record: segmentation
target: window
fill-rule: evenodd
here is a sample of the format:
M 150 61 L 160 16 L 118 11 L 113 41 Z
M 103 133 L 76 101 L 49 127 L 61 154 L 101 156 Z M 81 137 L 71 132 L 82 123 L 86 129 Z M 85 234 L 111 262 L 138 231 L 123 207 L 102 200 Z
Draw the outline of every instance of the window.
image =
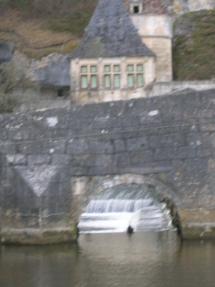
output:
M 112 88 L 111 87 L 111 73 L 110 75 L 111 70 L 111 66 L 109 65 L 105 65 L 104 68 L 104 74 L 105 72 L 104 79 L 104 87 L 108 89 Z
M 127 67 L 127 71 L 130 72 L 134 71 L 133 70 L 133 65 L 128 65 Z
M 128 88 L 132 88 L 143 87 L 144 86 L 143 73 L 143 64 L 128 64 L 127 67 L 127 86 Z
M 115 64 L 113 65 L 104 65 L 104 87 L 108 89 L 115 88 L 115 89 L 120 88 L 120 65 Z
M 120 66 L 118 65 L 114 65 L 114 72 L 120 72 Z
M 57 92 L 57 96 L 59 97 L 63 97 L 63 89 L 58 89 Z
M 133 12 L 134 14 L 138 14 L 139 12 L 139 6 L 133 6 Z
M 86 89 L 88 86 L 87 75 L 82 75 L 81 78 L 81 88 Z
M 87 66 L 81 66 L 81 73 L 87 73 Z
M 109 75 L 105 75 L 104 77 L 105 81 L 104 84 L 105 88 L 111 88 L 111 76 Z
M 143 74 L 137 74 L 137 87 L 142 87 L 143 85 Z
M 113 79 L 114 83 L 114 88 L 120 88 L 120 73 L 119 75 L 120 69 L 120 65 L 114 65 L 113 69 L 114 71 L 113 77 L 114 81 Z
M 97 76 L 95 75 L 91 75 L 91 88 L 97 88 Z
M 141 64 L 137 64 L 137 69 L 138 73 L 139 71 L 143 71 L 143 65 Z
M 128 87 L 130 88 L 134 87 L 134 75 L 132 74 L 128 74 L 127 79 L 128 83 Z
M 95 65 L 86 66 L 88 65 L 82 65 L 80 71 L 81 71 L 80 84 L 81 89 L 89 89 L 87 88 L 93 89 L 97 88 L 97 66 Z
M 105 65 L 104 68 L 104 72 L 110 72 L 110 65 Z
M 120 75 L 118 74 L 114 74 L 114 88 L 120 88 Z
M 95 66 L 91 66 L 90 69 L 91 74 L 92 73 L 96 73 L 97 71 L 97 67 Z
M 144 1 L 138 0 L 133 1 L 135 0 L 129 2 L 134 2 L 132 3 L 130 3 L 130 13 L 134 14 L 138 14 L 142 13 L 143 9 L 143 4 L 142 2 Z M 134 3 L 135 1 L 137 3 Z

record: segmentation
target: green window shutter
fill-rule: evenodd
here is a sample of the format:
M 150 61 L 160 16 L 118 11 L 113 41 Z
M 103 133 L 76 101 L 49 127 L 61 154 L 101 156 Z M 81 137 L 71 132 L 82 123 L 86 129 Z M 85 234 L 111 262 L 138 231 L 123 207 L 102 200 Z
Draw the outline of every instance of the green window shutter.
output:
M 120 86 L 120 75 L 119 74 L 115 74 L 114 77 L 114 88 L 119 88 Z
M 90 67 L 90 72 L 92 73 L 96 73 L 97 71 L 97 67 L 95 65 Z
M 114 65 L 114 72 L 119 72 L 120 70 L 120 66 L 118 65 Z
M 129 88 L 134 87 L 134 75 L 132 74 L 128 74 L 127 77 L 128 86 Z
M 137 85 L 138 87 L 142 87 L 143 85 L 143 74 L 137 74 Z
M 137 71 L 143 71 L 143 65 L 142 64 L 138 64 L 137 67 Z
M 105 65 L 104 68 L 104 72 L 110 72 L 110 65 Z
M 132 72 L 133 70 L 133 65 L 127 65 L 127 71 Z
M 91 88 L 97 88 L 97 76 L 95 75 L 91 75 Z
M 87 77 L 88 76 L 85 75 L 81 76 L 81 88 L 84 89 L 88 87 L 87 78 Z
M 81 73 L 87 73 L 87 66 L 81 66 Z
M 104 76 L 105 84 L 105 88 L 110 88 L 111 86 L 111 79 L 110 75 L 106 75 Z

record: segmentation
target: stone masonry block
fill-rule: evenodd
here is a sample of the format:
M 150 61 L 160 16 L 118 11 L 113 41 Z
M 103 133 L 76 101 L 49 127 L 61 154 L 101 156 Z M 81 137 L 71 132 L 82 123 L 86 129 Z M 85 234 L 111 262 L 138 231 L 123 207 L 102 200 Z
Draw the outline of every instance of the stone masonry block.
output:
M 91 154 L 113 154 L 114 150 L 114 147 L 112 143 L 113 142 L 101 140 L 89 140 L 89 148 L 88 152 Z
M 161 136 L 156 135 L 153 135 L 149 136 L 149 147 L 155 149 L 160 149 L 158 148 L 162 147 L 161 142 Z
M 89 149 L 88 140 L 86 139 L 72 139 L 68 141 L 66 153 L 72 155 L 87 154 L 89 153 Z
M 71 156 L 63 154 L 53 154 L 51 157 L 51 163 L 54 165 L 66 165 L 70 163 L 71 161 Z
M 127 139 L 126 142 L 126 147 L 128 151 L 143 150 L 147 149 L 148 147 L 148 138 L 146 137 L 142 137 L 140 138 L 135 138 Z
M 126 150 L 125 144 L 125 140 L 121 139 L 118 139 L 114 141 L 114 152 L 116 153 L 125 152 Z
M 48 155 L 29 155 L 28 158 L 28 165 L 31 166 L 49 165 L 51 161 L 51 157 Z
M 95 155 L 90 154 L 88 155 L 77 155 L 72 157 L 71 162 L 73 167 L 90 167 L 95 165 Z
M 161 146 L 168 147 L 168 146 L 172 147 L 177 146 L 183 146 L 185 145 L 185 141 L 184 136 L 183 134 L 165 134 L 167 135 L 162 135 L 161 138 Z
M 9 165 L 26 165 L 27 161 L 27 157 L 25 155 L 21 154 L 8 154 L 7 156 L 6 154 L 7 163 L 8 161 Z
M 16 144 L 12 142 L 8 141 L 0 141 L 0 152 L 4 154 L 15 154 L 16 152 Z
M 130 157 L 130 161 L 132 165 L 141 164 L 143 164 L 147 162 L 152 162 L 153 160 L 153 152 L 148 150 L 143 152 L 134 151 L 129 153 Z
M 67 140 L 51 140 L 53 141 L 49 141 L 49 153 L 52 154 L 56 153 L 57 154 L 64 154 L 66 151 Z
M 112 166 L 113 164 L 113 155 L 97 155 L 95 158 L 95 166 L 100 166 L 102 168 L 109 167 L 107 166 Z
M 131 165 L 130 164 L 130 155 L 127 153 L 118 153 L 120 154 L 115 154 L 114 157 L 114 166 L 118 167 L 119 168 L 127 166 Z

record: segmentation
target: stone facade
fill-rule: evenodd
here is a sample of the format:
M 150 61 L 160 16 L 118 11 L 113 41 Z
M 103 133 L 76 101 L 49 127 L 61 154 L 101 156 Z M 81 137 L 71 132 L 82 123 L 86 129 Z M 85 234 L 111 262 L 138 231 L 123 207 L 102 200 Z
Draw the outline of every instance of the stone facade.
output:
M 161 195 L 161 200 L 166 198 L 175 205 L 180 221 L 183 238 L 214 238 L 215 220 L 214 216 L 215 208 L 214 178 L 215 166 L 214 152 L 215 144 L 215 90 L 210 91 L 178 93 L 177 98 L 173 95 L 143 99 L 139 99 L 87 105 L 75 105 L 68 108 L 39 111 L 32 113 L 24 113 L 0 116 L 0 165 L 1 218 L 1 241 L 7 243 L 43 243 L 64 242 L 74 240 L 74 227 L 77 220 L 77 209 L 83 209 L 85 205 L 74 206 L 78 194 L 82 193 L 84 185 L 79 182 L 86 180 L 85 184 L 97 192 L 95 181 L 104 181 L 110 179 L 117 184 L 117 176 L 121 179 L 127 175 L 134 181 L 141 180 L 153 185 Z M 87 204 L 86 195 L 83 202 Z
M 80 44 L 71 55 L 71 99 L 73 103 L 81 103 L 100 102 L 118 100 L 125 100 L 135 98 L 144 97 L 146 85 L 156 80 L 156 73 L 159 68 L 161 74 L 160 65 L 166 63 L 166 58 L 162 60 L 164 63 L 157 62 L 156 55 L 153 50 L 146 46 L 137 33 L 137 27 L 134 26 L 121 0 L 100 0 L 89 24 L 86 28 L 83 38 Z M 158 45 L 152 44 L 153 47 L 156 46 L 158 51 Z
M 138 29 L 138 33 L 142 40 L 145 45 L 153 51 L 156 56 L 155 79 L 156 82 L 168 82 L 172 81 L 172 36 L 173 38 L 172 29 L 172 17 L 168 15 L 136 14 L 132 14 L 131 19 L 134 26 Z
M 88 59 L 79 59 L 71 62 L 71 99 L 72 103 L 91 103 L 121 100 L 126 100 L 134 98 L 139 98 L 145 96 L 145 87 L 155 80 L 155 61 L 154 57 L 120 57 L 118 58 L 110 58 Z M 81 77 L 87 77 L 87 84 L 86 88 L 81 88 Z M 92 76 L 96 77 L 96 86 L 91 89 L 91 78 Z M 127 81 L 129 75 L 133 77 L 133 83 L 132 87 L 129 87 Z M 110 84 L 108 88 L 105 85 L 106 77 L 110 77 Z M 92 67 L 96 67 L 96 71 L 92 73 L 90 69 Z M 134 69 L 131 71 L 126 70 L 130 65 Z M 88 70 L 84 73 L 80 70 L 84 67 Z M 105 67 L 110 67 L 109 71 L 105 71 Z M 138 83 L 138 77 L 142 77 L 140 83 Z M 118 77 L 119 82 L 115 82 L 115 77 Z M 119 67 L 117 71 L 114 71 L 115 67 Z

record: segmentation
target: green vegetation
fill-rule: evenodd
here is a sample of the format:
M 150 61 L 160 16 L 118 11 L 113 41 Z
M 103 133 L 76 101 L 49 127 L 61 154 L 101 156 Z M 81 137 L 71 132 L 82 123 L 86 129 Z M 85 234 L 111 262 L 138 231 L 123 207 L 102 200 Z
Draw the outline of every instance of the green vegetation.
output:
M 215 10 L 205 11 L 193 12 L 185 14 L 178 19 L 174 25 L 175 35 L 173 49 L 173 72 L 175 80 L 206 80 L 215 79 Z
M 48 0 L 44 2 L 43 0 L 0 0 L 0 21 L 1 25 L 0 30 L 0 39 L 12 41 L 18 50 L 31 58 L 39 59 L 53 52 L 68 53 L 72 52 L 79 42 L 90 19 L 97 4 L 98 0 L 63 0 L 59 1 L 53 0 Z

